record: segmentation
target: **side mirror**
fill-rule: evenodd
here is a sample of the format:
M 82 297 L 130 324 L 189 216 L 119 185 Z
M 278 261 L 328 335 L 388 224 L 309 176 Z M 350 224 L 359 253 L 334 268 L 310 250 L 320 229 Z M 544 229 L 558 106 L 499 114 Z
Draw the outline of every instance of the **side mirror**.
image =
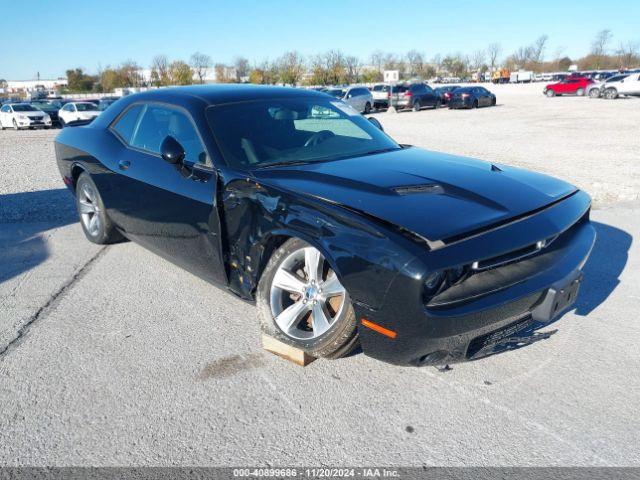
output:
M 163 141 L 160 147 L 161 158 L 167 162 L 171 164 L 181 164 L 185 157 L 185 153 L 184 149 L 180 143 L 172 136 L 167 136 Z
M 377 128 L 382 131 L 384 131 L 382 124 L 375 118 L 373 117 L 368 117 L 368 120 Z

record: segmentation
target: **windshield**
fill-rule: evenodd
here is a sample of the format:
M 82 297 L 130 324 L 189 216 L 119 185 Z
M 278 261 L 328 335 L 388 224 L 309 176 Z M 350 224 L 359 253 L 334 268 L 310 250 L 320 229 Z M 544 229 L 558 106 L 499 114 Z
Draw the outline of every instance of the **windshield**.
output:
M 24 112 L 39 111 L 38 109 L 30 105 L 26 104 L 13 104 L 12 107 L 14 112 Z
M 206 113 L 214 135 L 227 164 L 238 167 L 264 167 L 275 164 L 291 164 L 333 160 L 400 148 L 397 144 L 354 109 L 344 103 L 327 98 L 308 97 L 289 99 L 275 99 L 245 102 L 209 107 Z
M 343 90 L 339 89 L 328 89 L 324 92 L 332 96 L 338 98 L 343 98 L 346 92 Z
M 93 111 L 97 110 L 97 106 L 95 104 L 91 103 L 78 103 L 74 105 L 76 105 L 77 111 Z

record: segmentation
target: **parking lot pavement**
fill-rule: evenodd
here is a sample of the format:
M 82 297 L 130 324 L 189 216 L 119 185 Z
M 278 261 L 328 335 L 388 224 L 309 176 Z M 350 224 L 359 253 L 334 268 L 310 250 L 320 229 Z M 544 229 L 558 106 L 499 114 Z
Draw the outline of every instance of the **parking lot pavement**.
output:
M 637 306 L 640 299 L 640 253 L 634 242 L 640 232 L 640 203 L 613 203 L 591 214 L 599 234 L 576 309 L 514 349 L 441 372 L 433 368 L 402 368 L 383 364 L 359 354 L 336 361 L 319 360 L 302 369 L 261 350 L 255 309 L 129 242 L 102 248 L 86 242 L 75 219 L 71 197 L 61 186 L 50 143 L 53 132 L 0 132 L 0 463 L 4 465 L 321 465 L 639 465 L 640 423 L 636 413 L 640 395 Z M 392 123 L 407 118 L 463 112 L 422 112 L 388 117 Z M 509 146 L 518 158 L 518 141 Z M 585 149 L 576 160 L 592 155 Z

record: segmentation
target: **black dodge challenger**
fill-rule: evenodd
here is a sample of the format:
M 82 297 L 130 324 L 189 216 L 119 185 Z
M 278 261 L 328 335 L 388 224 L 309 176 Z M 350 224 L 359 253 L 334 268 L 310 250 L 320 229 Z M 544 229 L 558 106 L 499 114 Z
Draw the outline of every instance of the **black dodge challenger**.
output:
M 596 234 L 589 221 L 590 196 L 561 180 L 515 168 L 400 145 L 386 135 L 375 120 L 368 120 L 346 104 L 320 92 L 274 87 L 220 85 L 162 89 L 123 97 L 88 125 L 64 129 L 56 139 L 56 156 L 63 180 L 75 195 L 82 227 L 89 241 L 104 244 L 130 239 L 201 277 L 255 304 L 266 332 L 315 356 L 334 358 L 345 355 L 360 343 L 365 354 L 394 364 L 441 364 L 470 359 L 523 328 L 554 320 L 573 305 Z

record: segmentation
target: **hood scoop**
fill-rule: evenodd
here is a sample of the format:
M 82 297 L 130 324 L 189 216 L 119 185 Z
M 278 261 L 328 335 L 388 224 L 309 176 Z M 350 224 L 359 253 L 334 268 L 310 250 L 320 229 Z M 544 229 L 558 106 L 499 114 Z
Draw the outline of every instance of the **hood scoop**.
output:
M 422 185 L 411 185 L 394 187 L 391 189 L 401 196 L 416 194 L 444 194 L 445 192 L 444 187 L 438 184 L 424 184 Z

